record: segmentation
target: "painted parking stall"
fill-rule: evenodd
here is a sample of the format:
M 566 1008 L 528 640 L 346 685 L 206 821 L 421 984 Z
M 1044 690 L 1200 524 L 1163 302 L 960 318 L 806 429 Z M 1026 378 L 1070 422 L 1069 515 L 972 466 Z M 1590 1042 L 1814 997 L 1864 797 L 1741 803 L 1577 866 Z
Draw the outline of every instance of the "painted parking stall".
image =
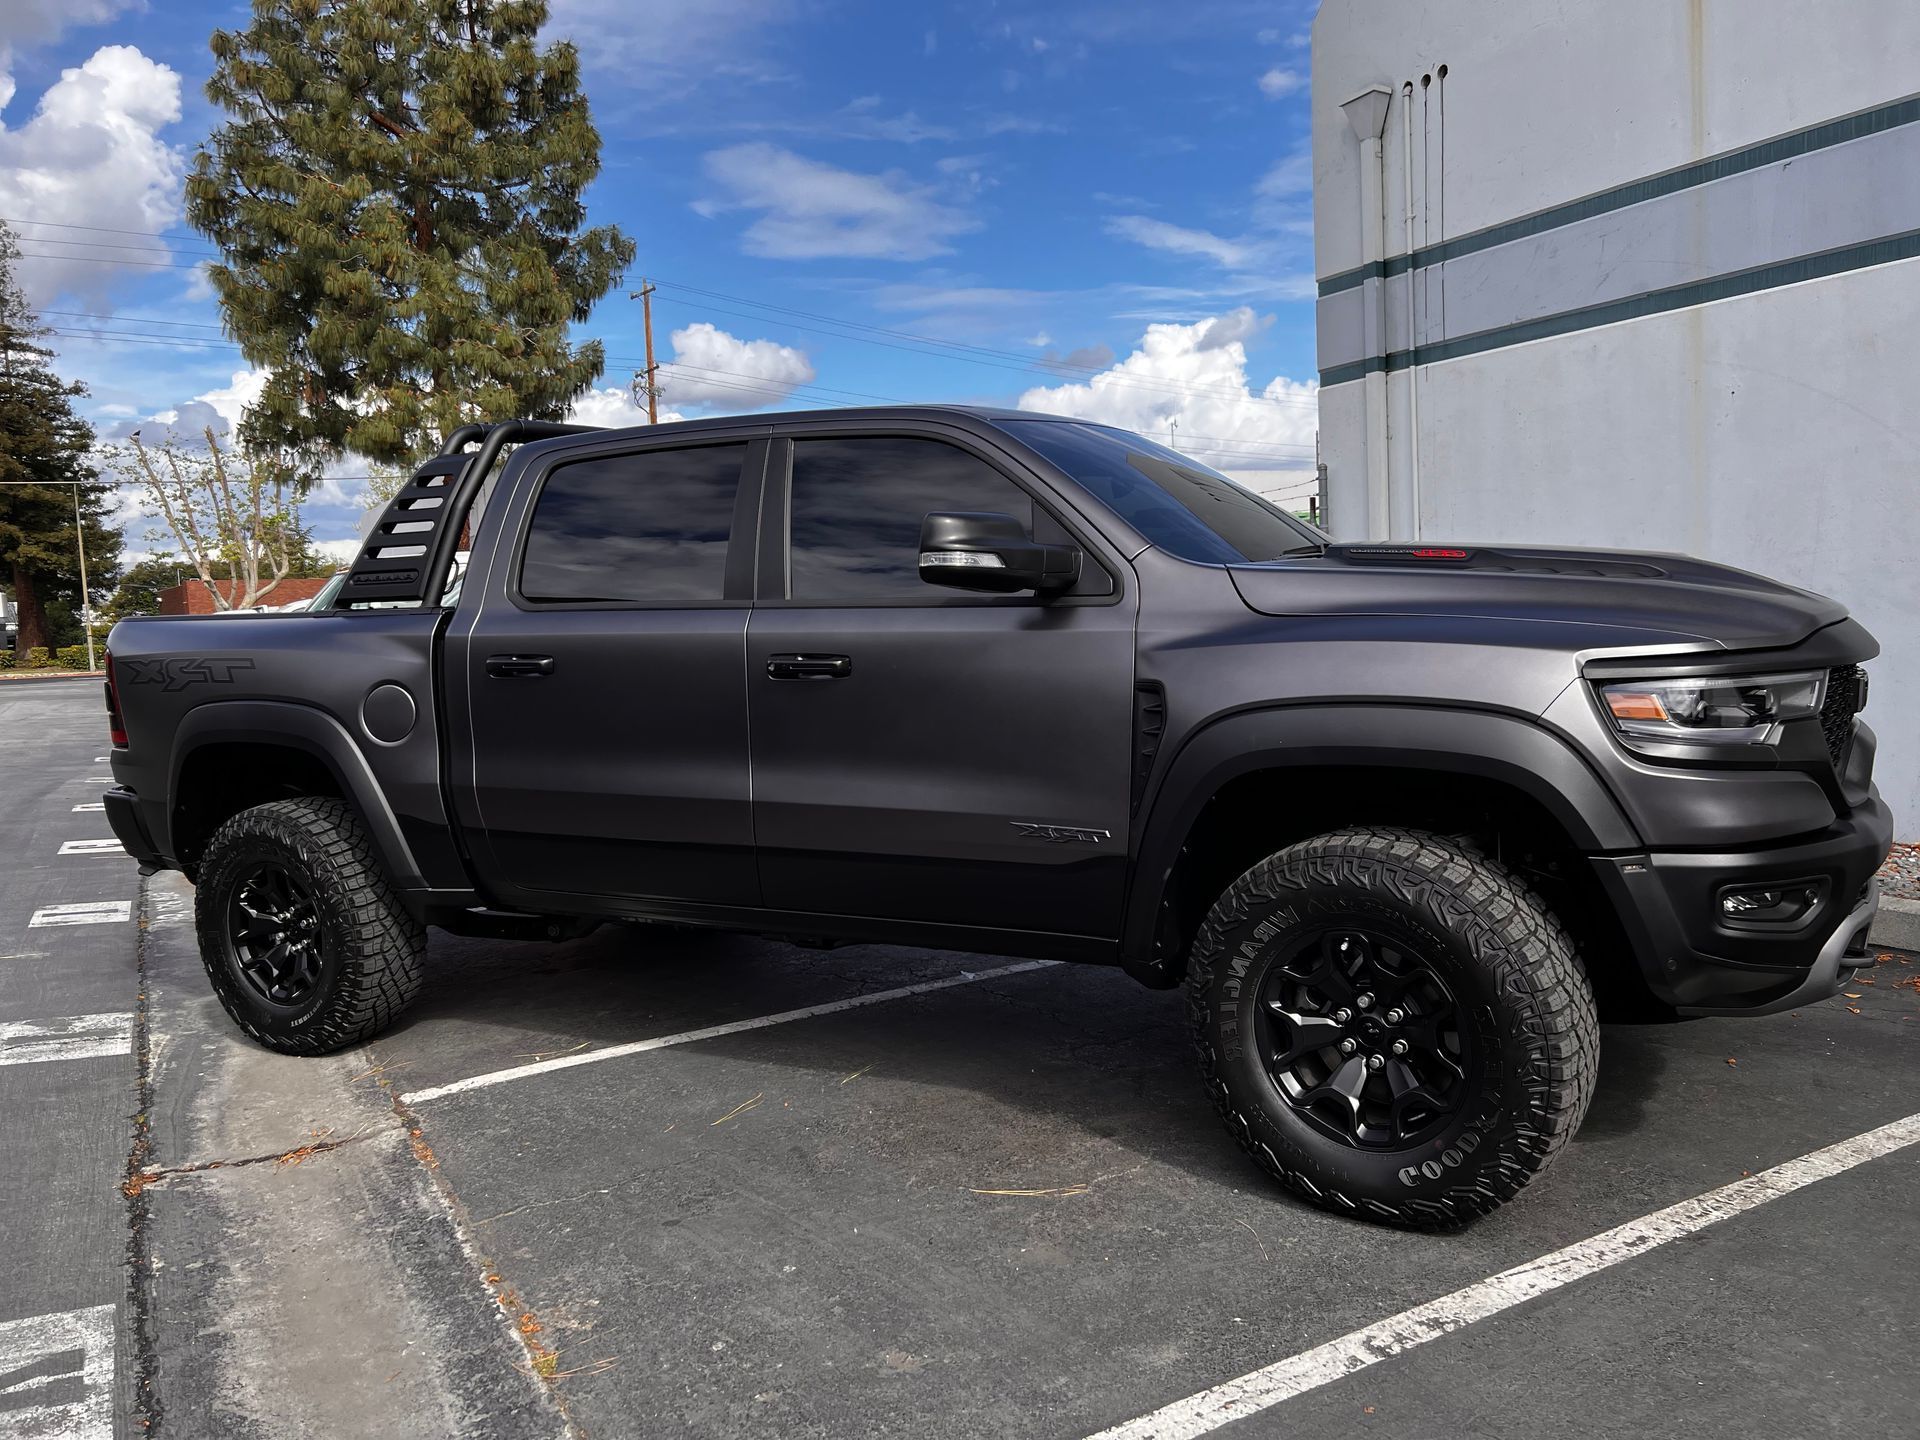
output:
M 0 1144 L 8 1163 L 0 1171 L 0 1226 L 9 1254 L 7 1284 L 0 1287 L 0 1437 L 112 1437 L 126 1238 L 125 1201 L 120 1192 L 134 1092 L 138 875 L 116 840 L 98 838 L 102 719 L 97 683 L 78 681 L 0 690 L 0 787 L 8 797 L 6 824 L 0 830 Z
M 436 937 L 411 1021 L 361 1048 L 313 1061 L 270 1054 L 238 1033 L 209 994 L 183 877 L 137 878 L 125 856 L 64 846 L 93 839 L 79 805 L 97 718 L 92 694 L 34 718 L 48 739 L 2 842 L 13 862 L 0 883 L 0 1142 L 26 1161 L 0 1168 L 0 1230 L 16 1263 L 0 1298 L 0 1437 L 231 1433 L 323 1413 L 337 1432 L 477 1436 L 827 1434 L 1156 1438 L 1342 1432 L 1408 1437 L 1492 1429 L 1645 1432 L 1724 1376 L 1700 1433 L 1806 1433 L 1827 1413 L 1868 1434 L 1920 1404 L 1920 1385 L 1901 1362 L 1920 1332 L 1877 1228 L 1920 1174 L 1915 1093 L 1920 961 L 1890 955 L 1838 1003 L 1761 1021 L 1608 1028 L 1598 1093 L 1583 1129 L 1547 1181 L 1485 1223 L 1444 1237 L 1391 1231 L 1296 1206 L 1245 1165 L 1192 1082 L 1183 1001 L 1100 969 L 861 945 L 825 953 L 752 938 L 614 926 L 557 946 Z M 1564 1374 L 1578 1405 L 1539 1393 L 1547 1371 Z M 1837 1343 L 1851 1314 L 1877 1338 Z

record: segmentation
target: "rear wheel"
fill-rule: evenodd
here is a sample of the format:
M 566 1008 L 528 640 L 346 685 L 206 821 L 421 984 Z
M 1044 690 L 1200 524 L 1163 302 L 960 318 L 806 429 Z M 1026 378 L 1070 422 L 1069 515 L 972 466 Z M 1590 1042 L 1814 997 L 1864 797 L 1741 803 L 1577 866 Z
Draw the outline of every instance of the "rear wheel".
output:
M 371 839 L 348 804 L 337 799 L 305 798 L 256 806 L 229 819 L 213 836 L 199 866 L 195 905 L 200 952 L 216 995 L 237 1025 L 261 1044 L 283 1053 L 319 1055 L 365 1040 L 388 1026 L 418 991 L 426 936 L 381 870 Z
M 1502 866 L 1454 842 L 1423 832 L 1358 827 L 1317 837 L 1270 856 L 1229 887 L 1205 918 L 1189 958 L 1188 986 L 1193 1029 L 1210 1094 L 1231 1131 L 1257 1162 L 1290 1188 L 1322 1207 L 1416 1228 L 1446 1226 L 1489 1212 L 1520 1191 L 1572 1136 L 1591 1098 L 1599 1036 L 1591 992 L 1564 929 L 1538 898 Z

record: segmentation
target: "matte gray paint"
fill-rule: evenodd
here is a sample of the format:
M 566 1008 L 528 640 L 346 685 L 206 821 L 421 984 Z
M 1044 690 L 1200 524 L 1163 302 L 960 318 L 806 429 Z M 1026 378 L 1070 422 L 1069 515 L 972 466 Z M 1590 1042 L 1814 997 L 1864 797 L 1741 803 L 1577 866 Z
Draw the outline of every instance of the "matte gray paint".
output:
M 1638 655 L 1644 663 L 1741 664 L 1734 648 L 1825 663 L 1872 654 L 1873 642 L 1825 598 L 1684 557 L 1513 550 L 1435 566 L 1338 551 L 1231 570 L 1168 557 L 995 425 L 1005 412 L 922 408 L 666 426 L 528 444 L 506 461 L 455 611 L 126 620 L 110 638 L 115 654 L 136 658 L 237 655 L 254 662 L 223 684 L 122 687 L 132 748 L 114 755 L 115 778 L 136 795 L 164 855 L 186 755 L 209 740 L 293 745 L 323 757 L 377 834 L 391 870 L 422 911 L 488 902 L 534 903 L 553 913 L 683 919 L 708 925 L 1107 960 L 1140 943 L 1139 926 L 1216 772 L 1320 758 L 1496 777 L 1536 797 L 1582 847 L 1730 845 L 1762 853 L 1774 839 L 1823 833 L 1849 805 L 1831 766 L 1758 770 L 1651 764 L 1628 756 L 1604 728 L 1580 674 L 1600 657 Z M 587 450 L 827 429 L 937 434 L 998 458 L 1113 575 L 1113 595 L 825 609 L 790 603 L 760 527 L 780 524 L 778 467 L 750 465 L 736 523 L 760 599 L 698 608 L 522 607 L 509 592 L 510 562 L 542 468 Z M 421 723 L 399 744 L 358 746 L 342 723 L 379 683 L 403 684 L 422 705 Z M 1164 688 L 1167 726 L 1138 816 L 1129 824 L 1134 686 Z M 830 650 L 856 657 L 849 679 L 785 688 L 763 684 L 764 652 Z M 1014 821 L 1126 832 L 1128 844 L 1086 853 L 1022 836 Z M 555 670 L 532 680 L 486 676 L 489 653 L 550 654 Z M 1663 577 L 1618 579 L 1624 565 Z

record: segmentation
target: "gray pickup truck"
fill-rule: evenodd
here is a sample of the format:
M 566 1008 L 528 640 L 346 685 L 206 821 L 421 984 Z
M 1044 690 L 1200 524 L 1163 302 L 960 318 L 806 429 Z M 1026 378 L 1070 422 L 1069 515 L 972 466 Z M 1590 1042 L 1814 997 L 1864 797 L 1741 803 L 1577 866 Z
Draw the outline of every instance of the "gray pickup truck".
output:
M 420 988 L 427 930 L 564 939 L 606 921 L 671 922 L 835 942 L 882 942 L 1116 965 L 1151 987 L 1185 986 L 1205 1086 L 1236 1140 L 1271 1174 L 1315 1204 L 1396 1224 L 1444 1226 L 1490 1210 L 1518 1192 L 1572 1136 L 1593 1091 L 1601 1014 L 1761 1015 L 1827 998 L 1861 962 L 1892 822 L 1871 782 L 1875 737 L 1857 720 L 1876 643 L 1836 602 L 1737 570 L 1679 556 L 1490 545 L 1340 544 L 1180 454 L 1111 427 L 1017 412 L 933 407 L 731 418 L 602 432 L 527 420 L 464 428 L 398 493 L 327 606 L 303 614 L 122 620 L 110 636 L 111 822 L 130 854 L 193 879 L 205 969 L 233 1021 L 265 1046 L 312 1055 L 366 1040 Z

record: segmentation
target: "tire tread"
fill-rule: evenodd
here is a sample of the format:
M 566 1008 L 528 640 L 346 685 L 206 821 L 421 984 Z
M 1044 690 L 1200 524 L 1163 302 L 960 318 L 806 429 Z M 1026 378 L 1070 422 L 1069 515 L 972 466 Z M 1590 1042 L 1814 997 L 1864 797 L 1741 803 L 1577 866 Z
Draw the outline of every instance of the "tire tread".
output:
M 370 834 L 346 800 L 305 796 L 252 807 L 226 820 L 209 842 L 199 870 L 196 919 L 202 957 L 214 989 L 229 1017 L 256 1042 L 282 1053 L 312 1055 L 330 1053 L 371 1037 L 388 1027 L 415 997 L 421 986 L 426 931 L 401 903 Z M 250 1015 L 223 958 L 223 921 L 213 882 L 227 860 L 262 842 L 287 848 L 307 867 L 342 953 L 340 981 L 322 1016 L 295 1033 L 265 1029 Z
M 1411 1228 L 1448 1228 L 1498 1208 L 1522 1189 L 1570 1142 L 1592 1098 L 1600 1038 L 1593 996 L 1573 940 L 1549 907 L 1511 869 L 1448 838 L 1422 831 L 1389 827 L 1342 828 L 1292 845 L 1261 861 L 1226 889 L 1204 920 L 1189 952 L 1187 986 L 1190 1022 L 1204 1082 L 1216 1110 L 1242 1148 L 1274 1178 L 1315 1205 Z M 1228 951 L 1227 937 L 1259 903 L 1273 901 L 1299 879 L 1330 881 L 1362 877 L 1407 901 L 1422 904 L 1464 941 L 1505 993 L 1525 998 L 1520 1010 L 1545 1063 L 1542 1125 L 1516 1128 L 1517 1141 L 1443 1193 L 1393 1203 L 1345 1194 L 1288 1165 L 1260 1137 L 1257 1111 L 1244 1107 L 1226 1082 L 1210 1031 L 1215 970 Z

